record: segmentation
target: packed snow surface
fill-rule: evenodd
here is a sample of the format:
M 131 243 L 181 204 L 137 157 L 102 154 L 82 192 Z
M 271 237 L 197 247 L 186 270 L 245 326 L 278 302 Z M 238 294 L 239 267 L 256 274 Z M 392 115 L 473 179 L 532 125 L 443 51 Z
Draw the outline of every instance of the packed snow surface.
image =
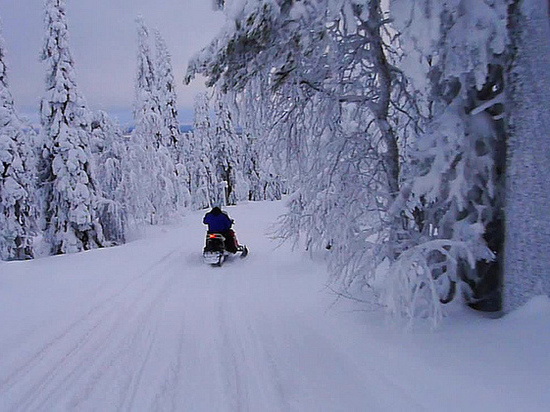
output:
M 201 261 L 204 233 L 201 213 L 189 213 L 179 225 L 152 229 L 126 246 L 23 262 L 0 262 L 0 411 L 96 410 L 251 411 L 546 411 L 550 404 L 550 303 L 548 297 L 535 298 L 526 306 L 496 321 L 456 307 L 438 330 L 432 332 L 420 325 L 408 332 L 386 321 L 379 312 L 365 312 L 365 305 L 339 300 L 326 286 L 327 274 L 320 255 L 311 256 L 286 244 L 280 247 L 268 235 L 270 226 L 284 209 L 281 202 L 244 204 L 227 210 L 236 221 L 237 236 L 252 251 L 246 259 L 233 258 L 221 268 L 208 267 Z

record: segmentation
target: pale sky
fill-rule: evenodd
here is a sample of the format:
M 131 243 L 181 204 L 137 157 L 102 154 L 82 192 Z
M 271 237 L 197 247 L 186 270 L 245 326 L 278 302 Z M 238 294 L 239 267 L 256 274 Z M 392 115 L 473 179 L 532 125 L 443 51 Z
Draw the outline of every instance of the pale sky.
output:
M 224 19 L 223 13 L 212 11 L 211 0 L 66 0 L 71 52 L 75 61 L 77 83 L 90 108 L 94 110 L 106 110 L 112 114 L 125 113 L 118 116 L 121 123 L 125 123 L 133 105 L 135 80 L 137 67 L 137 32 L 135 20 L 138 15 L 142 15 L 149 29 L 158 29 L 165 40 L 172 57 L 173 70 L 177 85 L 178 101 L 182 113 L 191 108 L 194 96 L 203 86 L 198 80 L 188 87 L 182 84 L 188 60 L 211 40 L 221 29 Z M 24 115 L 31 117 L 37 113 L 40 100 L 44 94 L 45 65 L 38 60 L 44 34 L 43 11 L 43 0 L 0 0 L 0 16 L 7 54 L 9 85 L 17 106 Z

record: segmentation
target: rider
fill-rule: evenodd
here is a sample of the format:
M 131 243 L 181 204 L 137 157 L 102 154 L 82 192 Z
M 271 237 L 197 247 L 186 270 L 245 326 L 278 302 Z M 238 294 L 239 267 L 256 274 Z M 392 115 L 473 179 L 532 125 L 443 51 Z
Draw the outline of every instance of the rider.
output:
M 234 231 L 230 228 L 234 222 L 227 214 L 226 212 L 222 211 L 219 207 L 215 206 L 212 210 L 205 215 L 203 221 L 204 224 L 208 225 L 208 233 L 220 233 L 225 237 L 226 241 L 225 240 L 226 249 L 231 253 L 236 253 L 238 250 L 238 243 Z

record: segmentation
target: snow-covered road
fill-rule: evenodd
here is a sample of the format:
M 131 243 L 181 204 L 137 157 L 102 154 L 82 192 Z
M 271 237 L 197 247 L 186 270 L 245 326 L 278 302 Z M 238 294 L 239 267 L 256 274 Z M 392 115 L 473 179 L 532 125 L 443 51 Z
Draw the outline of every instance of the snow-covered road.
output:
M 393 341 L 398 332 L 375 335 L 348 314 L 328 309 L 333 297 L 322 287 L 327 275 L 323 267 L 284 246 L 278 249 L 265 233 L 281 209 L 280 203 L 245 204 L 229 211 L 237 222 L 237 235 L 252 250 L 248 258 L 228 261 L 221 269 L 203 265 L 200 255 L 204 230 L 198 214 L 187 216 L 182 226 L 158 231 L 122 247 L 19 263 L 0 263 L 0 411 L 98 410 L 103 411 L 369 411 L 459 410 L 471 402 L 456 396 L 456 385 L 471 382 L 467 389 L 481 408 L 493 404 L 501 388 L 491 386 L 476 390 L 476 377 L 462 376 L 460 369 L 450 376 L 441 375 L 420 351 L 414 352 L 415 336 L 409 336 L 409 348 Z M 437 339 L 430 335 L 419 343 L 424 348 L 432 342 L 437 347 Z M 465 357 L 446 366 L 456 368 Z M 383 330 L 381 326 L 372 325 L 372 332 Z

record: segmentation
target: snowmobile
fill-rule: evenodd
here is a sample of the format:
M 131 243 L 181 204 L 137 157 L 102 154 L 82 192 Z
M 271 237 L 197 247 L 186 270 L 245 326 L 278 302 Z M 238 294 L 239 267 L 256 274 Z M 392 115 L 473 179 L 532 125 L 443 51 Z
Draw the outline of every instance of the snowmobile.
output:
M 203 258 L 206 263 L 215 266 L 221 267 L 223 263 L 230 255 L 239 253 L 241 258 L 247 257 L 248 251 L 246 245 L 238 245 L 235 253 L 233 253 L 226 248 L 226 237 L 219 233 L 213 233 L 209 232 L 206 236 L 206 242 L 203 251 Z

